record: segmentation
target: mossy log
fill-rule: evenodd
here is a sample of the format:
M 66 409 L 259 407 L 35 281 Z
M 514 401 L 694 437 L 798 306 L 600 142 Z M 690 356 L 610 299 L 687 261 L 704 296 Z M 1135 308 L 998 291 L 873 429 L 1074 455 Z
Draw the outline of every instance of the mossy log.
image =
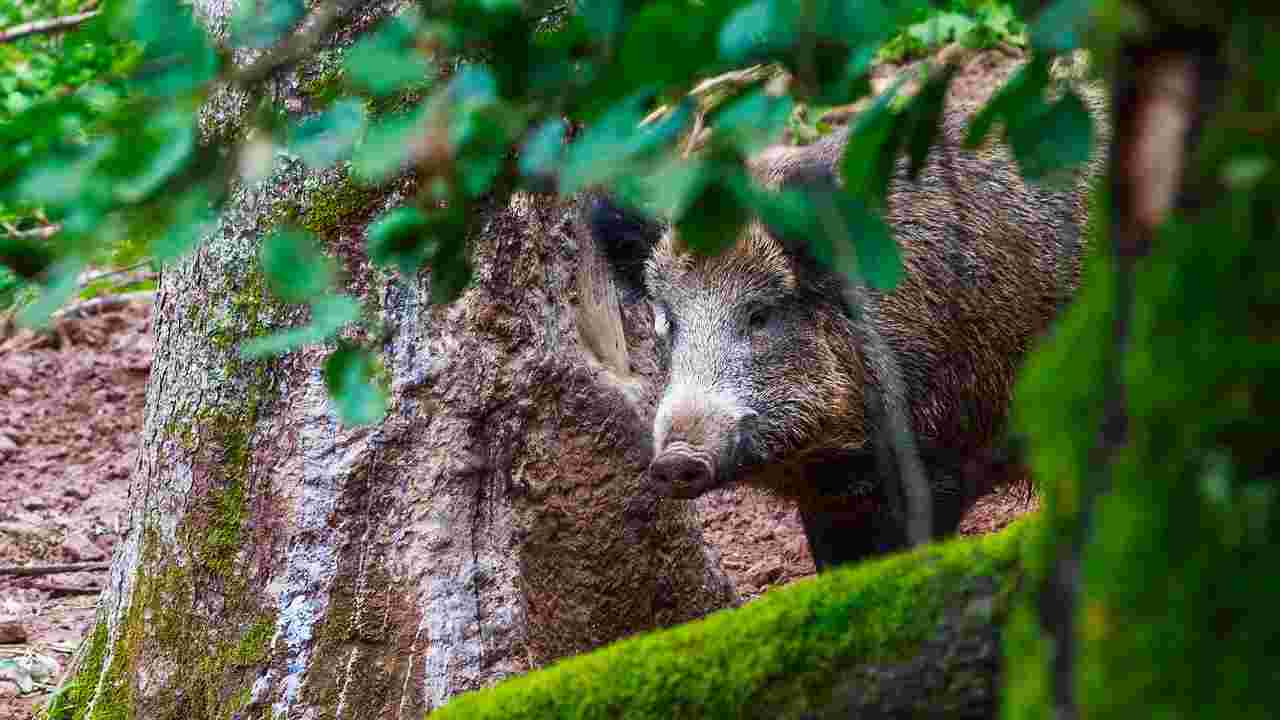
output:
M 463 694 L 429 716 L 430 720 L 649 718 L 994 718 L 999 704 L 1000 632 L 1019 573 L 1019 556 L 1029 521 L 1023 521 L 999 534 L 977 539 L 960 539 L 821 575 L 774 591 L 745 607 L 723 611 L 680 627 L 629 639 L 481 691 Z

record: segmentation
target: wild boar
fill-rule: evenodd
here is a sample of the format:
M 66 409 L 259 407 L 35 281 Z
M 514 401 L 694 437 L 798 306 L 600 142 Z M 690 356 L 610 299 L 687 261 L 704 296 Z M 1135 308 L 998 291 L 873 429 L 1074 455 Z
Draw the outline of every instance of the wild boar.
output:
M 1069 187 L 1048 188 L 1025 183 L 1006 148 L 994 143 L 973 152 L 960 147 L 966 117 L 953 111 L 944 117 L 939 140 L 917 180 L 910 181 L 904 158 L 891 181 L 885 220 L 900 250 L 904 276 L 890 293 L 864 289 L 862 310 L 852 313 L 843 298 L 847 280 L 811 255 L 807 243 L 754 219 L 723 255 L 698 255 L 682 245 L 678 233 L 599 194 L 591 197 L 584 213 L 586 224 L 624 286 L 647 295 L 668 376 L 653 425 L 652 481 L 665 495 L 689 499 L 732 481 L 748 482 L 796 500 L 818 569 L 901 548 L 908 542 L 899 481 L 889 444 L 887 397 L 904 407 L 933 497 L 934 535 L 952 534 L 980 488 L 966 479 L 965 466 L 999 444 L 1019 362 L 1078 286 L 1088 187 L 1098 163 L 1079 173 Z M 748 163 L 756 181 L 769 188 L 834 189 L 847 129 L 804 147 L 773 147 Z M 888 357 L 867 341 L 874 333 Z

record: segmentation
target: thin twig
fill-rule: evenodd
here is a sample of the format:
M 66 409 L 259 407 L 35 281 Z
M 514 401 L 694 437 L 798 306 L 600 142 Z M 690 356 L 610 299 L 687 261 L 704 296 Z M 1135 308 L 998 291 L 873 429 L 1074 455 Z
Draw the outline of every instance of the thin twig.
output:
M 20 231 L 9 229 L 9 236 L 17 238 L 31 238 L 48 239 L 52 237 L 62 230 L 62 224 L 52 224 L 37 228 Z
M 77 303 L 52 313 L 51 319 L 76 318 L 109 311 L 121 308 L 135 301 L 153 301 L 155 293 L 154 289 L 134 292 L 118 294 L 94 298 Z
M 95 283 L 107 278 L 127 273 L 149 264 L 153 261 L 150 257 L 128 266 L 114 270 L 104 272 L 86 279 L 79 285 L 82 289 L 90 284 Z
M 41 576 L 77 572 L 106 570 L 110 568 L 110 563 L 102 562 L 83 562 L 81 563 L 66 563 L 58 564 L 0 567 L 0 576 L 6 575 L 24 577 Z
M 83 13 L 43 20 L 38 20 L 13 26 L 0 32 L 0 44 L 8 43 L 28 36 L 61 32 L 75 27 L 98 15 L 100 10 L 92 10 Z

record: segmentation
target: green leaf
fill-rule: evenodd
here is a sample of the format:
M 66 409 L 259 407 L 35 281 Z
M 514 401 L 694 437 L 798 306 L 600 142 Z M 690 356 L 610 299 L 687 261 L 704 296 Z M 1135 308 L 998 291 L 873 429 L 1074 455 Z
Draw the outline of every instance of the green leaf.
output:
M 524 178 L 534 178 L 551 175 L 557 171 L 562 157 L 565 151 L 565 135 L 568 127 L 563 119 L 556 118 L 543 123 L 529 135 L 522 147 L 519 156 L 519 171 Z
M 712 171 L 708 173 L 703 184 L 686 209 L 676 220 L 675 226 L 680 242 L 696 253 L 707 255 L 716 255 L 733 246 L 750 218 L 744 191 L 746 180 L 739 169 L 738 173 Z
M 471 281 L 472 269 L 465 255 L 465 246 L 460 241 L 455 245 L 449 246 L 443 251 L 438 253 L 431 267 L 430 282 L 431 302 L 437 304 L 445 304 L 457 300 Z
M 453 102 L 458 105 L 476 107 L 488 105 L 498 100 L 498 90 L 497 81 L 489 67 L 485 65 L 472 63 L 462 66 L 449 84 L 448 91 Z
M 51 314 L 65 304 L 76 292 L 79 286 L 77 277 L 84 267 L 84 261 L 78 257 L 72 256 L 59 259 L 47 272 L 47 279 L 37 300 L 20 311 L 17 317 L 18 322 L 21 326 L 31 328 L 47 328 Z
M 395 267 L 404 277 L 413 277 L 421 266 L 431 258 L 435 247 L 432 236 L 434 228 L 431 220 L 416 207 L 401 207 L 388 212 L 370 226 L 368 236 L 368 250 L 370 259 L 376 264 Z
M 871 288 L 886 292 L 892 290 L 902 278 L 900 251 L 881 216 L 860 198 L 838 189 L 816 189 L 808 193 L 816 214 L 819 233 L 830 246 L 836 269 L 853 281 L 862 280 Z
M 737 99 L 716 114 L 714 121 L 715 135 L 722 137 L 744 153 L 753 154 L 776 142 L 791 115 L 794 104 L 789 96 L 776 97 L 759 90 L 741 98 Z
M 729 63 L 740 65 L 765 57 L 779 54 L 793 46 L 796 40 L 795 29 L 798 25 L 800 7 L 798 3 L 769 0 L 757 0 L 736 11 L 722 27 L 718 36 L 718 49 L 721 58 Z
M 873 210 L 851 198 L 846 206 L 844 216 L 852 234 L 857 266 L 857 271 L 871 288 L 884 292 L 892 291 L 901 280 L 903 273 L 899 249 L 883 219 Z M 852 275 L 851 271 L 845 267 L 846 275 Z
M 1010 143 L 1024 178 L 1033 182 L 1049 181 L 1088 162 L 1092 153 L 1093 135 L 1093 120 L 1081 98 L 1073 91 L 1068 92 L 1042 112 L 1022 120 L 1008 129 Z
M 1017 124 L 1019 117 L 1039 112 L 1044 104 L 1043 97 L 1045 89 L 1051 80 L 1048 60 L 1036 54 L 1030 61 L 1018 69 L 969 122 L 964 143 L 965 148 L 972 149 L 980 147 L 996 121 L 1003 121 L 1008 125 Z
M 407 14 L 386 21 L 345 53 L 343 68 L 353 83 L 377 95 L 391 94 L 406 88 L 423 86 L 436 76 L 434 65 L 416 48 L 417 27 L 421 24 L 415 14 Z
M 353 299 L 343 294 L 318 298 L 311 306 L 312 316 L 311 322 L 303 326 L 247 340 L 241 345 L 240 355 L 248 360 L 281 354 L 305 345 L 325 342 L 331 339 L 346 325 L 359 319 L 361 306 Z
M 509 151 L 508 119 L 502 106 L 495 104 L 477 108 L 465 108 L 456 114 L 450 130 L 450 140 L 454 150 L 454 159 L 459 170 L 462 190 L 470 197 L 478 197 L 488 190 L 501 170 Z
M 1039 13 L 1031 24 L 1029 33 L 1032 46 L 1037 50 L 1049 53 L 1060 54 L 1070 52 L 1080 47 L 1083 30 L 1087 27 L 1093 3 L 1089 0 L 1055 0 Z
M 264 241 L 260 255 L 264 273 L 274 293 L 287 302 L 303 302 L 327 293 L 334 277 L 333 262 L 319 251 L 311 234 L 302 230 L 286 229 L 272 233 Z
M 426 106 L 421 106 L 412 111 L 392 115 L 372 125 L 356 147 L 351 160 L 352 173 L 361 180 L 370 183 L 376 183 L 385 180 L 401 168 L 409 157 L 410 149 L 422 133 L 426 132 L 426 119 L 429 111 Z
M 636 163 L 675 141 L 683 129 L 692 121 L 694 110 L 692 103 L 687 98 L 666 118 L 646 127 L 640 127 L 643 103 L 651 93 L 642 91 L 619 103 L 577 138 L 568 148 L 560 178 L 560 191 L 565 194 L 571 194 L 596 184 L 606 183 L 616 177 L 628 175 L 636 171 Z
M 34 280 L 49 269 L 57 261 L 57 255 L 48 243 L 30 237 L 6 235 L 0 236 L 0 265 L 9 268 L 18 276 L 28 280 Z
M 619 32 L 623 24 L 624 12 L 624 4 L 622 0 L 578 0 L 576 7 L 577 14 L 581 17 L 586 30 L 597 38 L 602 40 L 610 38 Z
M 865 281 L 868 286 L 881 291 L 891 291 L 902 278 L 900 252 L 880 214 L 859 198 L 841 189 L 819 184 L 767 193 L 760 192 L 753 195 L 751 205 L 769 231 L 789 247 L 805 247 L 813 259 L 840 272 L 853 281 Z
M 697 6 L 672 3 L 653 3 L 646 6 L 632 18 L 620 49 L 618 64 L 629 86 L 634 88 L 652 85 L 660 87 L 689 82 L 702 67 L 714 59 L 715 45 L 714 38 L 708 25 L 706 13 L 698 10 Z
M 348 98 L 337 102 L 327 110 L 300 122 L 291 133 L 289 149 L 300 157 L 311 168 L 323 168 L 349 158 L 355 145 L 365 131 L 367 120 L 367 112 L 362 102 L 353 98 Z
M 303 0 L 241 0 L 230 22 L 230 42 L 236 46 L 263 49 L 271 46 L 294 26 L 304 16 L 306 9 Z
M 385 415 L 387 407 L 386 395 L 376 382 L 378 363 L 367 349 L 342 345 L 326 358 L 323 369 L 326 387 L 339 417 L 345 425 L 366 425 L 379 422 Z
M 926 21 L 909 26 L 906 30 L 907 35 L 921 44 L 926 48 L 936 48 L 953 41 L 963 40 L 967 34 L 975 28 L 977 22 L 962 14 L 954 12 L 944 12 L 932 16 Z
M 170 262 L 183 256 L 214 230 L 218 219 L 218 212 L 213 203 L 212 194 L 204 187 L 197 187 L 184 194 L 174 207 L 171 221 L 165 233 L 154 239 L 150 244 L 150 254 L 158 261 L 162 263 Z
M 904 111 L 909 116 L 908 143 L 910 162 L 910 177 L 914 181 L 922 170 L 942 119 L 947 90 L 956 70 L 956 66 L 949 65 L 940 72 L 933 74 Z
M 841 163 L 841 171 L 845 180 L 845 186 L 851 194 L 865 198 L 874 205 L 881 205 L 887 197 L 888 186 L 895 167 L 905 124 L 899 115 L 893 111 L 891 103 L 905 78 L 905 73 L 897 82 L 878 97 L 872 107 L 860 114 L 852 127 Z
M 130 19 L 132 37 L 144 46 L 144 61 L 131 79 L 132 86 L 143 93 L 163 97 L 184 94 L 200 88 L 215 78 L 218 72 L 218 57 L 204 29 L 194 17 L 191 6 L 171 0 L 134 0 L 123 15 Z
M 110 152 L 101 160 L 98 170 L 108 177 L 116 198 L 125 203 L 136 203 L 146 198 L 159 189 L 186 166 L 196 149 L 196 130 L 191 113 L 171 111 L 162 113 L 149 120 L 141 133 L 133 137 L 117 139 Z

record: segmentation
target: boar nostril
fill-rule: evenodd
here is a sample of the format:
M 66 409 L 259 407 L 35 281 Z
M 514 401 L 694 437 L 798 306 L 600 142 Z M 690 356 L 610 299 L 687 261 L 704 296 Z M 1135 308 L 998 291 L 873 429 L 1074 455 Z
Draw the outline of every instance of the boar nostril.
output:
M 712 469 L 707 461 L 681 452 L 669 452 L 658 457 L 651 463 L 650 474 L 655 481 L 677 490 L 689 490 L 707 487 L 712 479 Z

